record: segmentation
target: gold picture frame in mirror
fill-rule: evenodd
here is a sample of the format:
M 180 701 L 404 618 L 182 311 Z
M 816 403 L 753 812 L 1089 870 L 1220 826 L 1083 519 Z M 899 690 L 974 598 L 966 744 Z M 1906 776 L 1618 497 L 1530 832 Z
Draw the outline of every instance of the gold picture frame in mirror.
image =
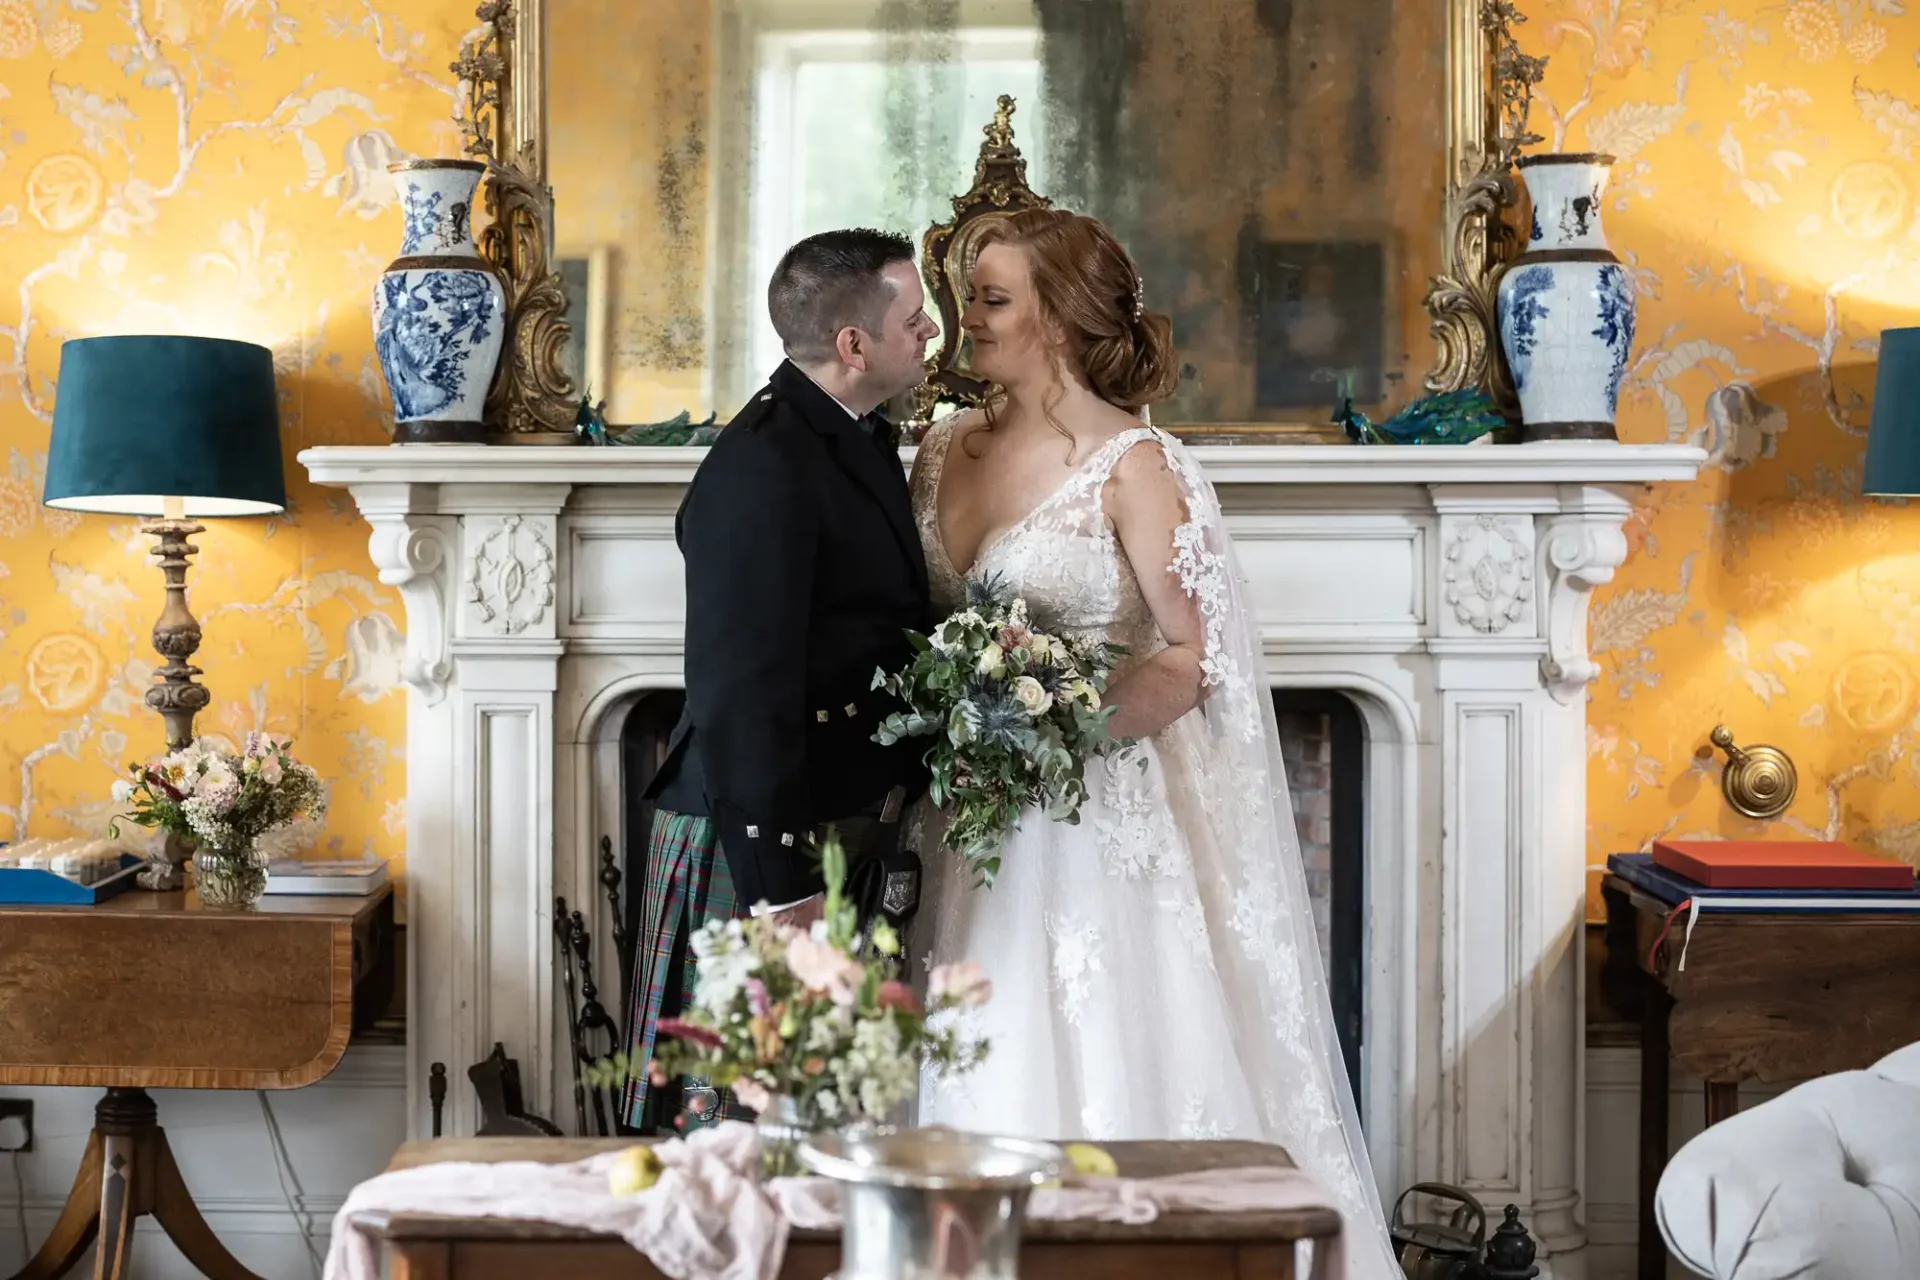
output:
M 548 183 L 548 23 L 555 0 L 486 0 L 476 11 L 482 25 L 464 42 L 455 68 L 463 83 L 458 116 L 469 154 L 489 162 L 481 251 L 501 271 L 508 297 L 508 345 L 487 407 L 491 438 L 503 443 L 571 441 L 581 391 L 569 376 L 568 301 L 554 250 L 553 195 Z M 1497 338 L 1495 295 L 1500 275 L 1522 241 L 1510 215 L 1518 196 L 1512 163 L 1521 147 L 1539 140 L 1525 130 L 1529 106 L 1545 60 L 1520 53 L 1512 29 L 1524 20 L 1509 0 L 1443 0 L 1445 23 L 1445 209 L 1437 210 L 1449 232 L 1438 252 L 1439 270 L 1423 272 L 1425 325 L 1434 342 L 1434 357 L 1422 378 L 1417 363 L 1408 374 L 1428 393 L 1479 388 L 1517 417 Z M 983 132 L 972 188 L 953 197 L 954 217 L 927 228 L 920 243 L 932 310 L 937 311 L 944 337 L 929 361 L 929 380 L 913 404 L 915 420 L 923 425 L 942 405 L 976 404 L 989 388 L 970 374 L 958 324 L 965 266 L 981 228 L 1014 210 L 1055 203 L 1030 187 L 1012 125 L 1016 103 L 1004 96 Z M 1339 428 L 1328 423 L 1203 421 L 1169 427 L 1193 442 L 1299 443 L 1345 440 Z

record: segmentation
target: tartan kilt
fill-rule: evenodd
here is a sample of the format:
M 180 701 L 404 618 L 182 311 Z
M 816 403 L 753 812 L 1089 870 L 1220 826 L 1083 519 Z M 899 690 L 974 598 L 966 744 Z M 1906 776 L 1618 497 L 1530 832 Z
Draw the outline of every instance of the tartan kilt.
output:
M 644 1075 L 653 1055 L 659 1020 L 680 1015 L 691 1004 L 697 974 L 690 944 L 691 934 L 707 922 L 743 914 L 712 822 L 706 817 L 657 810 L 653 818 L 635 950 L 627 1051 L 631 1068 L 623 1108 L 628 1125 L 646 1132 L 651 1125 L 671 1125 L 688 1081 L 684 1079 L 654 1091 Z M 752 1115 L 725 1090 L 720 1090 L 718 1114 L 700 1118 L 706 1123 Z

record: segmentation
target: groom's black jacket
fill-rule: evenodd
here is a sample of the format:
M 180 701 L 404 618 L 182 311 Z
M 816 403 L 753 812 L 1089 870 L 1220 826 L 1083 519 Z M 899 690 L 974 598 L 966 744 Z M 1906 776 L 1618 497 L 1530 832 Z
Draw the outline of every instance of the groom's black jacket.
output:
M 684 497 L 675 526 L 686 569 L 686 707 L 649 795 L 662 809 L 711 816 L 741 907 L 763 900 L 780 905 L 818 893 L 822 882 L 803 839 L 813 825 L 860 814 L 900 784 L 916 795 L 924 783 L 923 742 L 880 747 L 870 737 L 894 702 L 870 688 L 876 666 L 894 671 L 911 656 L 903 631 L 928 629 L 930 618 L 927 573 L 893 432 L 882 419 L 857 420 L 799 369 L 786 362 L 720 434 Z

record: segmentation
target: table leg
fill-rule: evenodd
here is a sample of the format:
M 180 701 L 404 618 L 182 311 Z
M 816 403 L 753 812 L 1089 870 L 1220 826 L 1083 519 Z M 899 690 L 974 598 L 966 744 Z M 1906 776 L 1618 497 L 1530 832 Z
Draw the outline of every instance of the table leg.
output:
M 100 1176 L 102 1163 L 101 1137 L 97 1130 L 91 1133 L 67 1200 L 56 1222 L 38 1250 L 11 1280 L 58 1280 L 73 1268 L 94 1240 L 97 1233 L 101 1198 Z
M 1673 1001 L 1661 984 L 1650 978 L 1646 981 L 1642 1007 L 1639 1161 L 1639 1216 L 1637 1257 L 1637 1280 L 1664 1280 L 1667 1269 L 1667 1253 L 1657 1220 L 1655 1205 L 1658 1185 L 1668 1157 L 1669 1131 L 1669 1056 L 1668 1023 Z
M 153 1215 L 187 1260 L 210 1280 L 263 1280 L 243 1267 L 220 1243 L 197 1210 L 157 1120 L 157 1106 L 143 1088 L 109 1088 L 96 1105 L 94 1127 L 65 1207 L 43 1246 L 12 1280 L 60 1280 L 98 1238 L 94 1270 L 95 1280 L 125 1280 L 135 1274 L 129 1260 L 135 1222 L 141 1215 Z
M 1736 1114 L 1739 1110 L 1738 1082 L 1707 1081 L 1706 1085 L 1705 1106 L 1705 1125 L 1710 1127 Z
M 140 1140 L 133 1132 L 105 1132 L 102 1146 L 103 1162 L 100 1178 L 99 1230 L 94 1269 L 95 1280 L 131 1280 L 130 1250 L 134 1225 L 143 1210 L 140 1200 L 148 1192 L 147 1170 L 152 1162 L 144 1159 Z
M 202 1217 L 175 1162 L 163 1130 L 156 1126 L 150 1138 L 152 1163 L 154 1171 L 150 1211 L 185 1258 L 210 1280 L 263 1280 L 246 1268 L 228 1252 Z
M 387 1254 L 392 1280 L 449 1280 L 452 1274 L 451 1245 L 443 1241 L 408 1241 L 388 1243 Z

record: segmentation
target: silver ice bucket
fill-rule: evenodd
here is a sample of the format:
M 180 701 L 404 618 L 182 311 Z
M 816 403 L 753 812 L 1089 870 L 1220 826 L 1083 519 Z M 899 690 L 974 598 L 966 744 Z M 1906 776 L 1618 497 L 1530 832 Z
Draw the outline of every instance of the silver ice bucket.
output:
M 1060 1149 L 1049 1144 L 930 1128 L 867 1134 L 826 1133 L 809 1137 L 799 1150 L 800 1163 L 810 1171 L 841 1183 L 843 1214 L 842 1261 L 836 1280 L 1017 1280 L 1020 1241 L 1028 1197 L 1034 1188 L 1059 1177 L 1065 1159 Z

